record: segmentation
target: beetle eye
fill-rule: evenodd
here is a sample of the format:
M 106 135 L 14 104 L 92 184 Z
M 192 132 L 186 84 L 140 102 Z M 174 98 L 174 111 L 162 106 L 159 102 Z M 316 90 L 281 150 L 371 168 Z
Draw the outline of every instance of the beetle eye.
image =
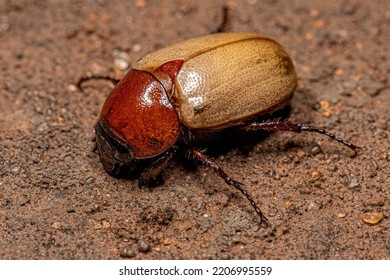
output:
M 115 174 L 117 169 L 118 165 L 122 165 L 127 164 L 131 162 L 133 158 L 131 152 L 125 147 L 111 136 L 105 132 L 100 122 L 99 121 L 95 127 L 97 149 L 99 150 L 99 155 L 105 169 L 110 173 Z

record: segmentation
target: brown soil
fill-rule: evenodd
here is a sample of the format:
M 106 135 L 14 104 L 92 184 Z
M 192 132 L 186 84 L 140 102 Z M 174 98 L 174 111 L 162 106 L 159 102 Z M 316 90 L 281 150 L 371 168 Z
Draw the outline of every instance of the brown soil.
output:
M 352 159 L 350 150 L 322 135 L 275 132 L 252 143 L 241 139 L 239 143 L 213 157 L 232 177 L 243 182 L 270 221 L 271 226 L 259 225 L 259 220 L 247 200 L 202 165 L 194 170 L 174 160 L 164 172 L 164 184 L 153 188 L 138 189 L 136 180 L 116 179 L 105 173 L 93 148 L 94 126 L 101 107 L 111 87 L 110 83 L 94 81 L 87 84 L 83 94 L 74 86 L 79 77 L 88 72 L 115 76 L 121 73 L 113 65 L 115 49 L 127 53 L 132 63 L 149 52 L 181 40 L 210 33 L 221 23 L 223 1 L 150 1 L 146 0 L 124 1 L 21 1 L 0 1 L 0 259 L 116 259 L 124 257 L 138 259 L 390 259 L 389 185 L 390 147 L 389 143 L 390 105 L 389 73 L 390 65 L 390 1 L 255 1 L 233 1 L 234 15 L 230 27 L 232 31 L 253 31 L 275 39 L 282 44 L 294 60 L 299 77 L 299 85 L 291 106 L 295 118 L 327 129 L 361 147 L 363 153 Z M 382 220 L 376 225 L 365 223 L 361 216 L 367 212 L 383 212 Z

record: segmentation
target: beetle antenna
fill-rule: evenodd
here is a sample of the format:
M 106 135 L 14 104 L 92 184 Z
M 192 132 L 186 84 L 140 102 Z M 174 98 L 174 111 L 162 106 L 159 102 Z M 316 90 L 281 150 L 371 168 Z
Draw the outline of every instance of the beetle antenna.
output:
M 242 187 L 245 185 L 229 177 L 217 164 L 212 161 L 206 156 L 196 149 L 189 150 L 196 158 L 209 167 L 220 177 L 224 180 L 226 184 L 233 187 L 242 193 L 249 201 L 252 206 L 260 217 L 260 223 L 263 221 L 268 221 L 268 219 L 264 215 L 260 209 L 256 204 L 250 194 Z
M 245 128 L 248 130 L 260 130 L 260 129 L 269 131 L 276 130 L 285 131 L 289 131 L 299 133 L 303 131 L 310 131 L 320 133 L 325 135 L 333 139 L 349 148 L 354 151 L 354 157 L 358 154 L 359 147 L 331 133 L 326 131 L 323 129 L 312 126 L 310 126 L 300 123 L 294 123 L 292 118 L 288 118 L 282 121 L 279 118 L 275 121 L 268 121 L 260 123 L 256 122 L 252 123 Z
M 233 10 L 229 5 L 224 5 L 223 8 L 223 16 L 222 21 L 218 28 L 213 32 L 211 33 L 221 33 L 229 31 L 231 28 L 231 14 Z
M 79 80 L 77 84 L 78 89 L 82 92 L 84 92 L 83 87 L 82 89 L 82 84 L 87 81 L 92 80 L 106 80 L 110 81 L 115 85 L 121 80 L 117 79 L 116 79 L 112 77 L 98 74 L 88 73 L 86 74 L 84 74 Z

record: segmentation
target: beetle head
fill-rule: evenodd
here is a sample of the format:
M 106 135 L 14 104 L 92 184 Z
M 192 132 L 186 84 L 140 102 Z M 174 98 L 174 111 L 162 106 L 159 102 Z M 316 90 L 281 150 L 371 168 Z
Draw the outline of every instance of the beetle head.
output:
M 120 173 L 123 166 L 126 166 L 132 173 L 135 169 L 137 164 L 132 155 L 129 149 L 115 139 L 110 133 L 105 131 L 100 121 L 95 125 L 96 140 L 96 144 L 99 154 L 99 158 L 105 169 L 108 173 L 112 175 L 116 175 Z
M 106 100 L 101 113 L 99 121 L 95 128 L 97 145 L 102 163 L 107 171 L 111 174 L 115 174 L 119 173 L 118 167 L 125 165 L 130 167 L 130 169 L 135 169 L 137 164 L 140 160 L 151 158 L 161 154 L 171 147 L 178 139 L 180 131 L 178 117 L 168 98 L 164 87 L 156 77 L 147 71 L 137 70 L 133 69 L 127 73 L 125 77 L 116 85 Z

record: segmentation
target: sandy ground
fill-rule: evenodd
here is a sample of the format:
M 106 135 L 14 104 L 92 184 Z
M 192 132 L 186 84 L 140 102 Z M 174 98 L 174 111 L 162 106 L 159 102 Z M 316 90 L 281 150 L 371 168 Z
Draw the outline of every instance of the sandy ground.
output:
M 122 75 L 114 63 L 117 51 L 127 53 L 130 65 L 149 52 L 182 40 L 209 33 L 217 28 L 222 19 L 222 8 L 226 1 L 150 1 L 146 0 L 124 1 L 24 1 L 0 1 L 0 259 L 7 259 L 365 259 L 390 259 L 389 215 L 390 205 L 390 147 L 389 143 L 390 105 L 389 73 L 390 67 L 390 1 L 281 1 L 233 1 L 234 15 L 231 24 L 231 31 L 251 31 L 274 38 L 283 45 L 294 61 L 299 77 L 299 84 L 291 104 L 291 111 L 297 120 L 325 128 L 361 147 L 361 154 L 353 158 L 350 150 L 320 135 L 279 132 L 259 136 L 256 141 L 242 137 L 227 149 L 214 153 L 211 146 L 208 154 L 234 178 L 243 182 L 270 221 L 271 226 L 259 225 L 259 219 L 246 199 L 225 184 L 206 167 L 190 168 L 181 161 L 173 161 L 163 174 L 164 183 L 158 187 L 139 189 L 136 181 L 110 177 L 105 173 L 93 148 L 94 126 L 101 107 L 112 86 L 106 82 L 90 81 L 82 94 L 75 86 L 76 81 L 86 72 L 117 76 Z M 361 216 L 368 211 L 384 215 L 377 224 L 366 223 Z

